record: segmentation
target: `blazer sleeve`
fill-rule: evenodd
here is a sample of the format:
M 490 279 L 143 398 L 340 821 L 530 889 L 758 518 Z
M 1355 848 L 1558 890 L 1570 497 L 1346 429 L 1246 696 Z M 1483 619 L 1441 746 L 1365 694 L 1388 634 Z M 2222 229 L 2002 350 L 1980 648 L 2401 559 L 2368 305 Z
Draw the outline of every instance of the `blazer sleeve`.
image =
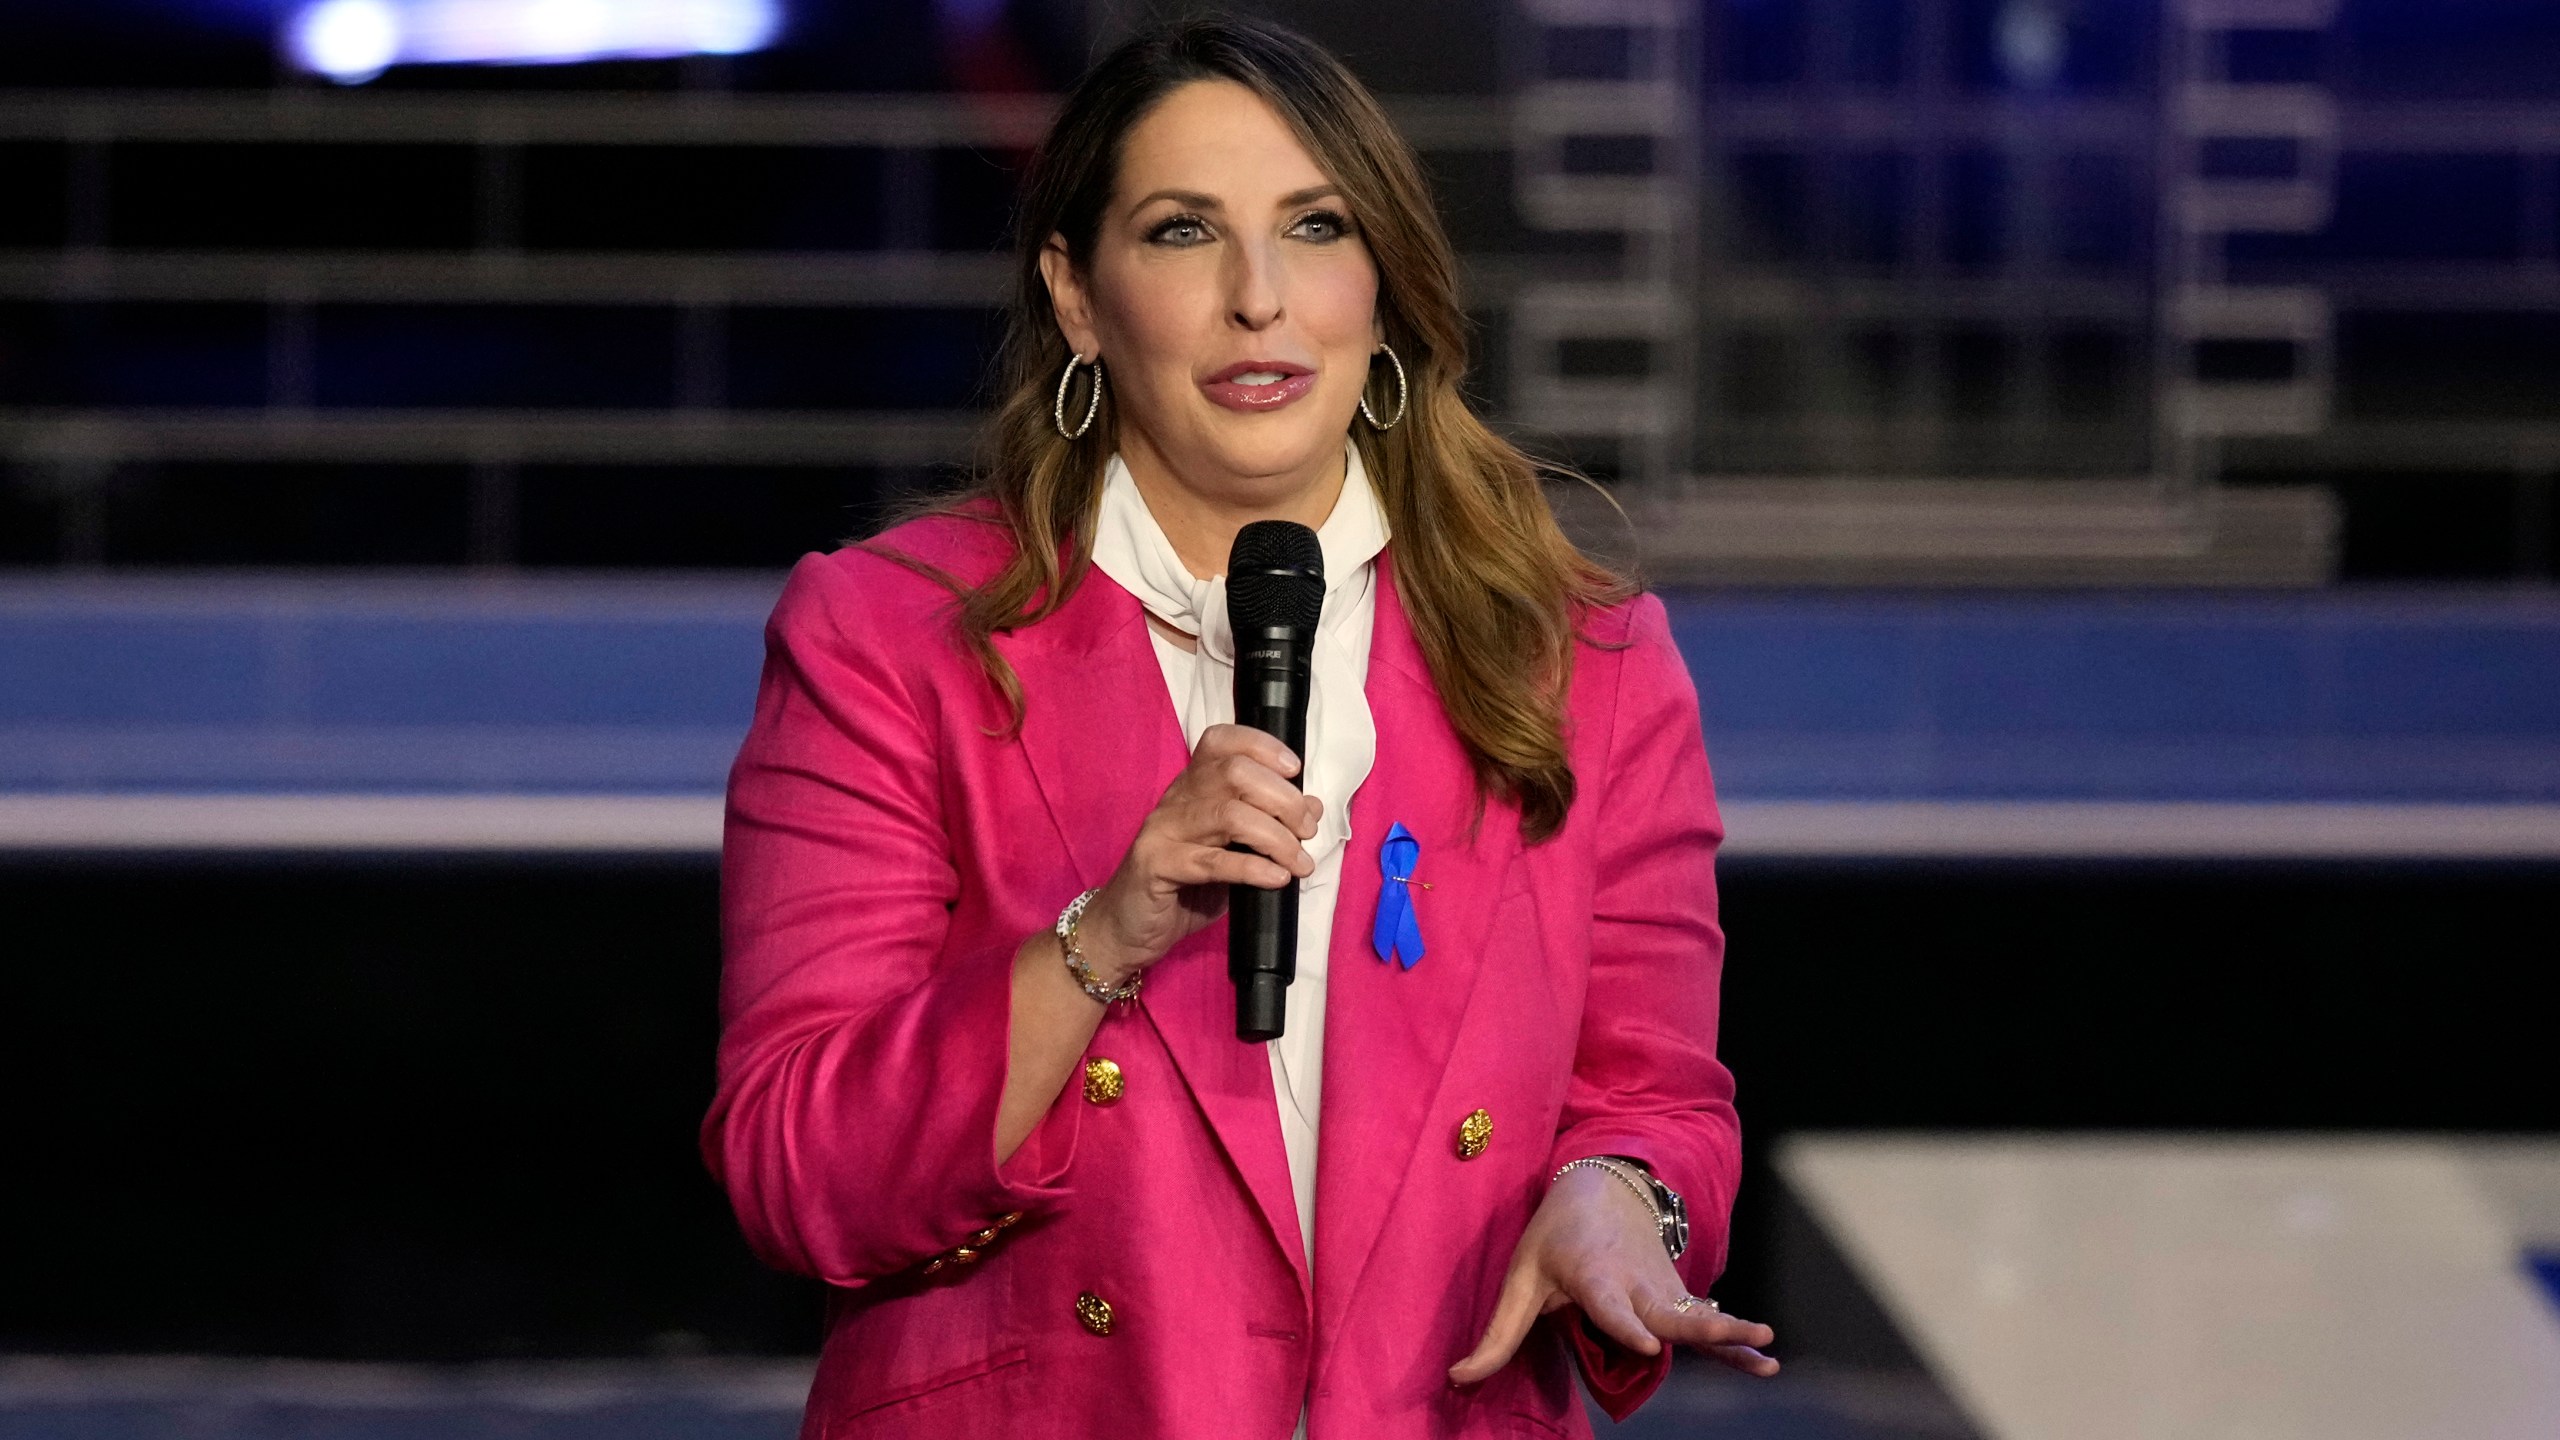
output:
M 1596 871 L 1589 985 L 1573 1070 L 1549 1167 L 1604 1153 L 1639 1159 L 1684 1197 L 1692 1227 L 1691 1244 L 1677 1266 L 1691 1292 L 1704 1294 L 1725 1265 L 1730 1212 L 1740 1176 L 1740 1138 L 1731 1073 L 1715 1058 L 1723 942 L 1712 862 L 1722 834 L 1703 738 L 1697 694 L 1658 598 L 1648 594 L 1632 603 L 1626 648 L 1617 654 L 1616 703 L 1592 822 Z M 1568 1333 L 1596 1399 L 1617 1419 L 1639 1406 L 1668 1372 L 1671 1351 L 1640 1357 L 1577 1322 Z
M 994 1121 L 1008 1065 L 1012 940 L 960 948 L 948 944 L 959 878 L 939 799 L 943 765 L 917 659 L 937 610 L 906 594 L 925 582 L 875 556 L 808 556 L 795 570 L 766 628 L 767 652 L 753 722 L 730 776 L 722 866 L 722 1025 L 716 1097 L 702 1128 L 702 1149 L 758 1255 L 778 1267 L 852 1288 L 921 1263 L 1009 1213 L 1041 1214 L 1064 1199 L 1079 1106 L 1056 1106 L 1003 1167 L 994 1161 Z

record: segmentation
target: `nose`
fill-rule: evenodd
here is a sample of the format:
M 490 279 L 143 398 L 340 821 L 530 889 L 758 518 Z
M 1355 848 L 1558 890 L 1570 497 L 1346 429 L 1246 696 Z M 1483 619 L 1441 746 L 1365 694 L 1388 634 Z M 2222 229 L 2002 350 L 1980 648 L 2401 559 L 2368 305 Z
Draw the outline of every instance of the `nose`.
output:
M 1269 327 L 1281 317 L 1283 307 L 1280 266 L 1275 242 L 1267 239 L 1253 243 L 1240 244 L 1231 248 L 1230 320 L 1244 330 L 1257 331 Z

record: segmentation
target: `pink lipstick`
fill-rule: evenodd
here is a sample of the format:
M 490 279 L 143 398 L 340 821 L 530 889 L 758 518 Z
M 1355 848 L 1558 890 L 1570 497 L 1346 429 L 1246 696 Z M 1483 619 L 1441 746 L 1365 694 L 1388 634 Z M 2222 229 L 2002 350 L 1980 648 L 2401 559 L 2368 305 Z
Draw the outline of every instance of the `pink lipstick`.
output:
M 1230 365 L 1202 382 L 1203 390 L 1214 403 L 1235 410 L 1247 412 L 1270 411 L 1294 402 L 1313 388 L 1315 375 L 1306 367 L 1282 361 L 1250 360 Z

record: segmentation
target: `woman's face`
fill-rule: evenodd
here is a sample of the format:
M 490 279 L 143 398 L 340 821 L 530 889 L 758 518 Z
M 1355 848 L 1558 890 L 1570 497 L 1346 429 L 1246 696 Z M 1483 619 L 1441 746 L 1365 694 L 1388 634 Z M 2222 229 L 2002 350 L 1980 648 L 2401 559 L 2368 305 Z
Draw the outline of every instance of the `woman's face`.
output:
M 1342 447 L 1378 340 L 1376 269 L 1343 198 L 1285 123 L 1258 95 L 1229 81 L 1197 81 L 1168 94 L 1125 137 L 1114 192 L 1103 211 L 1089 264 L 1078 273 L 1060 237 L 1040 257 L 1064 335 L 1080 356 L 1101 358 L 1119 421 L 1119 445 L 1134 469 L 1149 468 L 1218 505 L 1277 510 L 1339 475 Z

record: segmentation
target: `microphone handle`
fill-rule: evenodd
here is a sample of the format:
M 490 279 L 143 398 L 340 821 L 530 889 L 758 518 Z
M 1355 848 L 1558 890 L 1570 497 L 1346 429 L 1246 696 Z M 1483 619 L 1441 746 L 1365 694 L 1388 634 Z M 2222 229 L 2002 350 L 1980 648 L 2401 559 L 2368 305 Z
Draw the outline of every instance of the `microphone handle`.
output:
M 1287 987 L 1295 980 L 1300 886 L 1294 877 L 1278 890 L 1243 884 L 1229 886 L 1229 971 L 1237 993 L 1237 1035 L 1243 1041 L 1268 1041 L 1284 1034 Z M 1236 723 L 1272 733 L 1305 761 L 1305 727 L 1311 681 L 1312 632 L 1283 626 L 1236 636 Z M 1232 850 L 1250 851 L 1253 847 L 1237 844 Z

